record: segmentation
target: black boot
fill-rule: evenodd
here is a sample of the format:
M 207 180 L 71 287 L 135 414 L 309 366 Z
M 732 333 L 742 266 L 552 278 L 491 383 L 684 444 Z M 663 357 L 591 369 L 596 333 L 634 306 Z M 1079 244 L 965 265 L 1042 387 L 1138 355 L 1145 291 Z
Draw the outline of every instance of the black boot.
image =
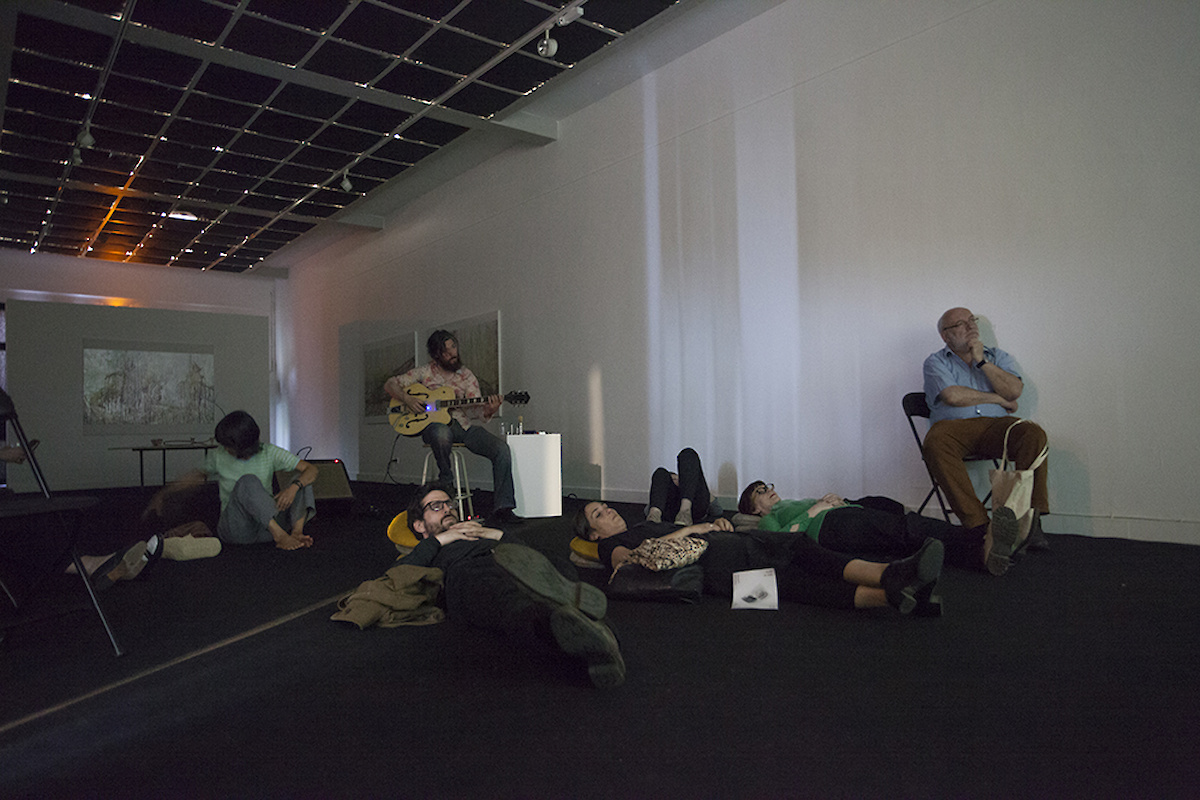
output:
M 916 604 L 912 612 L 913 617 L 941 617 L 943 608 L 941 594 L 936 594 L 937 582 L 936 580 L 915 593 Z
M 885 590 L 888 602 L 903 614 L 908 614 L 918 607 L 918 594 L 926 595 L 923 590 L 928 588 L 927 605 L 932 602 L 932 587 L 938 580 L 944 557 L 944 545 L 938 540 L 930 538 L 910 557 L 892 562 L 884 570 L 880 580 L 881 587 Z

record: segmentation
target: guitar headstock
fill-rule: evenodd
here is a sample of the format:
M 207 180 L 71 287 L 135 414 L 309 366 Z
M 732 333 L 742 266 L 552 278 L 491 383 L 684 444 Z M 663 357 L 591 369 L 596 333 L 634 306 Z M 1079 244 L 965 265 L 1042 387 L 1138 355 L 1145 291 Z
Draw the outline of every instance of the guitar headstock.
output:
M 507 403 L 515 405 L 522 405 L 528 403 L 530 399 L 530 396 L 528 392 L 520 391 L 521 392 L 513 391 L 504 395 L 504 399 Z

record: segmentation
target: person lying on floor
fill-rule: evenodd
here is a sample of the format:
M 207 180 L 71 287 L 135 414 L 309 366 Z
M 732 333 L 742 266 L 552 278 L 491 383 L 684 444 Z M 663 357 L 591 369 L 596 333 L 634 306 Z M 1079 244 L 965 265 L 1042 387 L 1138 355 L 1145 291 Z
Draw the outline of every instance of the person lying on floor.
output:
M 419 542 L 401 563 L 443 570 L 446 614 L 475 626 L 506 634 L 522 647 L 530 646 L 543 651 L 557 650 L 575 660 L 585 661 L 593 684 L 602 688 L 614 687 L 624 682 L 625 666 L 617 641 L 604 620 L 608 600 L 598 588 L 565 578 L 543 554 L 519 544 L 501 541 L 503 532 L 472 520 L 460 521 L 450 496 L 435 484 L 420 487 L 406 511 L 409 525 Z
M 705 593 L 727 598 L 732 596 L 733 572 L 774 567 L 780 600 L 834 608 L 855 609 L 892 606 L 904 614 L 915 612 L 923 616 L 940 616 L 940 598 L 933 595 L 941 568 L 944 552 L 943 543 L 930 538 L 911 557 L 886 564 L 850 557 L 824 548 L 808 539 L 790 534 L 756 530 L 741 534 L 733 532 L 731 523 L 726 518 L 679 528 L 668 523 L 645 521 L 630 527 L 615 509 L 600 501 L 587 502 L 574 517 L 574 532 L 579 538 L 597 542 L 600 562 L 613 572 L 629 560 L 630 553 L 647 539 L 697 536 L 708 541 L 708 547 L 700 558 Z
M 755 529 L 800 533 L 825 548 L 844 553 L 867 553 L 892 556 L 904 556 L 916 551 L 927 538 L 934 538 L 944 543 L 948 563 L 967 568 L 986 568 L 992 555 L 992 537 L 982 529 L 969 529 L 934 518 L 908 512 L 901 503 L 888 497 L 868 496 L 851 502 L 831 492 L 818 499 L 782 500 L 773 485 L 760 481 L 753 481 L 742 492 L 738 505 L 738 513 L 758 518 L 750 523 Z M 996 524 L 1003 533 L 1004 526 L 1009 526 L 1013 537 L 1017 537 L 1016 520 L 1011 512 L 996 514 Z
M 98 590 L 106 588 L 121 580 L 131 580 L 137 577 L 161 556 L 163 549 L 163 538 L 155 534 L 146 540 L 136 542 L 125 549 L 98 556 L 80 555 L 80 561 L 91 579 L 93 587 Z M 18 553 L 16 568 L 20 571 L 32 571 L 36 574 L 44 574 L 43 570 L 48 569 L 52 559 L 63 557 L 62 553 L 50 552 L 51 547 L 48 543 L 56 540 L 51 536 L 33 535 L 28 544 L 13 548 L 13 553 Z M 15 464 L 23 464 L 28 456 L 20 445 L 0 447 L 0 461 Z M 68 574 L 79 574 L 72 561 L 62 570 Z M 31 453 L 40 444 L 39 440 L 29 441 Z
M 147 513 L 162 513 L 165 501 L 174 493 L 197 487 L 213 476 L 217 477 L 221 509 L 217 530 L 218 537 L 224 542 L 232 544 L 252 544 L 274 542 L 279 549 L 293 550 L 312 546 L 313 538 L 303 532 L 306 522 L 315 515 L 315 502 L 312 486 L 319 473 L 316 466 L 273 444 L 260 442 L 260 429 L 251 415 L 244 411 L 233 411 L 216 425 L 215 438 L 220 446 L 208 452 L 202 469 L 193 471 L 159 491 L 151 501 Z M 270 489 L 276 471 L 290 471 L 298 473 L 284 489 L 273 495 Z

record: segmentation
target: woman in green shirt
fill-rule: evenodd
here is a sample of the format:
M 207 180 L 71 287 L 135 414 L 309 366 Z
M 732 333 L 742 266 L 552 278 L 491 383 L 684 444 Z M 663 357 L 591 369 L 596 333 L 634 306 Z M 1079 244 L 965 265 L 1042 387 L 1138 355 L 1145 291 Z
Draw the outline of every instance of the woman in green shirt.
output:
M 927 538 L 939 539 L 945 545 L 947 563 L 981 569 L 986 565 L 985 536 L 971 530 L 937 519 L 906 511 L 902 504 L 889 498 L 872 496 L 850 501 L 832 493 L 814 499 L 784 500 L 776 492 L 773 484 L 755 480 L 745 488 L 739 500 L 739 513 L 762 517 L 754 527 L 761 530 L 801 533 L 827 549 L 845 553 L 904 556 L 914 553 Z M 1008 524 L 998 518 L 996 524 Z

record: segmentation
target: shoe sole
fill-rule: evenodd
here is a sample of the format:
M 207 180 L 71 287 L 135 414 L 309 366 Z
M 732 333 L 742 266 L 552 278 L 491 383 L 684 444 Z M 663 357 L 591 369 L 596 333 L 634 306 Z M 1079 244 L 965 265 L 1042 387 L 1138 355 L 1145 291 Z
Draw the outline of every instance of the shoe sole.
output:
M 587 583 L 572 581 L 561 574 L 545 556 L 535 550 L 519 545 L 500 543 L 494 549 L 493 554 L 498 565 L 507 572 L 531 594 L 543 601 L 558 606 L 576 607 L 594 620 L 604 619 L 607 609 L 607 597 L 601 590 Z
M 120 556 L 120 560 L 111 567 L 104 565 L 94 573 L 93 588 L 97 590 L 105 589 L 120 580 L 130 580 L 138 576 L 148 562 L 146 556 L 146 542 L 139 542 L 129 548 Z
M 918 600 L 916 596 L 921 590 L 934 583 L 939 579 L 942 565 L 944 560 L 944 545 L 940 540 L 929 539 L 920 547 L 917 565 L 917 579 L 901 589 L 901 598 L 898 608 L 901 614 L 908 614 L 914 611 L 918 605 Z
M 1011 509 L 1003 507 L 994 512 L 991 525 L 992 531 L 992 547 L 986 559 L 986 567 L 993 576 L 1003 576 L 1011 566 L 1011 557 L 1015 548 L 1019 531 L 1015 515 Z
M 574 607 L 561 605 L 552 612 L 550 620 L 551 630 L 560 649 L 566 654 L 581 657 L 587 661 L 589 677 L 597 688 L 611 688 L 621 685 L 625 679 L 625 664 L 615 637 L 605 624 L 591 619 Z

